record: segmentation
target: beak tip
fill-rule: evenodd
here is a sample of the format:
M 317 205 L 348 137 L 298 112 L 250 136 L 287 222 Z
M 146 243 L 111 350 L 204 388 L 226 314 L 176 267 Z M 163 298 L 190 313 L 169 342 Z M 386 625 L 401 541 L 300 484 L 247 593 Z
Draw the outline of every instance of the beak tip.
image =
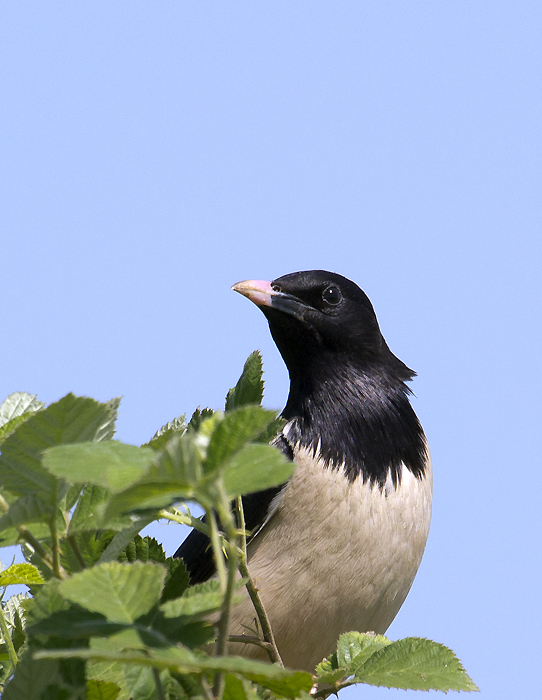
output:
M 269 282 L 257 280 L 245 280 L 232 285 L 231 290 L 235 291 L 246 297 L 258 306 L 270 306 L 273 293 Z

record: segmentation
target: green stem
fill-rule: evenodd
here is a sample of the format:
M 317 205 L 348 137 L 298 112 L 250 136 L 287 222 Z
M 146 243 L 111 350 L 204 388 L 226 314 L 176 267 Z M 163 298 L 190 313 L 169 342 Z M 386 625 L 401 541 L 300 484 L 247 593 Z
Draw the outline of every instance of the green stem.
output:
M 4 614 L 2 606 L 0 604 L 0 625 L 7 647 L 10 659 L 14 668 L 15 668 L 18 662 L 17 654 L 12 641 Z
M 221 522 L 224 528 L 228 545 L 227 572 L 226 588 L 224 592 L 219 619 L 216 646 L 216 656 L 225 656 L 228 651 L 228 643 L 229 623 L 238 564 L 239 550 L 238 533 L 230 506 L 230 502 L 221 483 L 220 488 L 220 499 L 217 507 Z M 224 691 L 225 675 L 222 671 L 215 675 L 213 690 L 214 697 L 221 700 Z
M 19 527 L 18 529 L 20 536 L 27 544 L 31 546 L 35 553 L 42 561 L 49 570 L 53 573 L 53 561 L 39 541 L 24 527 Z
M 53 574 L 56 578 L 63 579 L 68 578 L 60 562 L 60 540 L 56 524 L 56 513 L 54 513 L 49 522 L 49 528 L 51 533 L 52 543 L 52 570 Z
M 77 544 L 76 538 L 74 534 L 67 536 L 67 539 L 76 557 L 79 564 L 83 570 L 86 568 L 86 563 Z
M 195 528 L 210 537 L 210 527 L 199 519 L 189 515 L 183 515 L 164 509 L 159 511 L 159 518 L 168 520 Z
M 155 684 L 157 692 L 158 700 L 166 700 L 166 698 L 161 681 L 160 676 L 159 670 L 153 666 L 152 670 Z
M 210 525 L 210 538 L 212 547 L 217 569 L 218 577 L 222 594 L 225 594 L 227 586 L 227 578 L 226 567 L 224 561 L 224 557 L 219 530 L 214 510 L 211 508 L 207 510 L 207 515 Z
M 238 565 L 240 574 L 246 581 L 245 585 L 257 615 L 263 635 L 266 646 L 264 647 L 267 651 L 271 661 L 283 667 L 284 665 L 280 656 L 272 630 L 271 625 L 258 591 L 252 579 L 248 568 L 245 523 L 242 501 L 241 497 L 238 497 L 236 507 L 241 535 L 241 542 L 239 562 Z

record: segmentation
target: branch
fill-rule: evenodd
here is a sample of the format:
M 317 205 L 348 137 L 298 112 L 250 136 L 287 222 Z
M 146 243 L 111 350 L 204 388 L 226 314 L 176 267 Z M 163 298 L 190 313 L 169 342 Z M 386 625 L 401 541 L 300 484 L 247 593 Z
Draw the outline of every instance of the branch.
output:
M 258 618 L 264 638 L 264 643 L 268 646 L 262 647 L 267 650 L 271 661 L 283 667 L 284 665 L 280 656 L 272 630 L 270 622 L 256 587 L 250 575 L 247 562 L 247 553 L 244 515 L 241 497 L 238 497 L 236 506 L 241 534 L 241 544 L 238 568 L 241 575 L 246 581 L 245 585 L 252 602 Z

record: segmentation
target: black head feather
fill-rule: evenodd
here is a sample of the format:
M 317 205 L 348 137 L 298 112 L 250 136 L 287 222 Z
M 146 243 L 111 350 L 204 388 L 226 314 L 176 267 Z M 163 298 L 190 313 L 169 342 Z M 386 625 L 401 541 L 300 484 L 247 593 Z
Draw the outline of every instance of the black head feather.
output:
M 282 417 L 292 421 L 287 438 L 293 443 L 319 451 L 325 462 L 332 468 L 343 468 L 351 480 L 359 476 L 383 486 L 389 474 L 396 485 L 400 479 L 402 464 L 417 476 L 423 475 L 427 456 L 423 431 L 408 399 L 409 390 L 405 383 L 416 375 L 390 351 L 381 333 L 372 304 L 364 292 L 353 282 L 337 274 L 319 270 L 288 274 L 273 281 L 268 302 L 258 304 L 269 321 L 271 333 L 286 364 L 290 375 L 290 393 Z

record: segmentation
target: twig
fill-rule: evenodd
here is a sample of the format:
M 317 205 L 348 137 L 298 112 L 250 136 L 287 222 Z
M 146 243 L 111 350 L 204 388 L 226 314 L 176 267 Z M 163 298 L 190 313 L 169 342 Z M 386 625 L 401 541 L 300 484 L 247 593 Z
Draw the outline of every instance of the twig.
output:
M 262 647 L 267 650 L 271 661 L 283 667 L 284 665 L 280 656 L 272 630 L 270 622 L 256 587 L 250 575 L 247 562 L 247 555 L 244 511 L 243 513 L 242 499 L 238 496 L 236 508 L 239 522 L 239 526 L 242 532 L 239 562 L 238 566 L 240 574 L 246 581 L 245 585 L 254 607 L 259 621 L 265 642 L 268 646 Z
M 230 507 L 230 503 L 222 483 L 220 483 L 220 498 L 217 507 L 222 524 L 225 530 L 228 545 L 227 576 L 226 586 L 222 602 L 217 632 L 216 651 L 216 656 L 223 656 L 227 654 L 229 623 L 239 555 L 238 542 L 238 534 Z M 213 687 L 214 696 L 219 700 L 222 698 L 225 682 L 225 676 L 224 672 L 217 672 L 215 676 Z
M 251 644 L 259 647 L 265 650 L 269 653 L 270 650 L 272 650 L 272 645 L 256 636 L 242 635 L 229 635 L 229 641 L 234 643 L 238 643 Z

